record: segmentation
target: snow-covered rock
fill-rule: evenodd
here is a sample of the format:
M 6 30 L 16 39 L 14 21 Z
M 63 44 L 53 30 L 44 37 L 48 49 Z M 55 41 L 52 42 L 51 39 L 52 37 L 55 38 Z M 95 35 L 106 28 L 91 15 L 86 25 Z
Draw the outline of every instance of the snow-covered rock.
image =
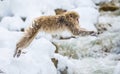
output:
M 55 46 L 54 46 L 47 40 L 43 38 L 42 38 L 38 40 L 34 40 L 30 46 L 29 45 L 28 49 L 22 51 L 27 51 L 27 53 L 23 55 L 22 55 L 18 58 L 13 58 L 13 54 L 15 50 L 16 43 L 19 39 L 21 37 L 22 33 L 13 32 L 9 32 L 9 31 L 1 27 L 0 28 L 0 52 L 1 50 L 0 55 L 0 67 L 1 71 L 2 71 L 7 74 L 20 74 L 18 73 L 27 74 L 39 74 L 37 73 L 42 74 L 48 74 L 48 73 L 52 74 L 56 74 L 57 71 L 56 70 L 54 65 L 51 60 L 52 56 L 53 57 L 55 49 Z
M 0 26 L 1 26 L 11 31 L 20 31 L 21 29 L 26 27 L 26 25 L 25 24 L 19 16 L 15 16 L 11 17 L 4 17 L 1 21 Z

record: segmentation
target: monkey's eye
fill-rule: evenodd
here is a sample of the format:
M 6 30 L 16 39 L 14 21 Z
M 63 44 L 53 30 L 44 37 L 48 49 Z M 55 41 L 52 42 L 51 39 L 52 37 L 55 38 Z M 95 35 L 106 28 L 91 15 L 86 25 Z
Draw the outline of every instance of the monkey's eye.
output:
M 67 10 L 64 10 L 65 13 Z
M 77 21 L 79 24 L 79 19 L 77 17 Z
M 70 16 L 71 17 L 73 17 L 71 13 Z
M 77 21 L 80 21 L 78 19 L 77 17 Z

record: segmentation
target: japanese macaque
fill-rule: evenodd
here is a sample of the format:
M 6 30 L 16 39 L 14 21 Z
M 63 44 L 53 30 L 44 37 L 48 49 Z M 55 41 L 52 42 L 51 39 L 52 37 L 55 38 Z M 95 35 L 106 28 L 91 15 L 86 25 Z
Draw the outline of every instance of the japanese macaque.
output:
M 55 33 L 62 32 L 66 30 L 67 30 L 73 34 L 73 36 L 84 36 L 89 35 L 93 35 L 96 33 L 93 31 L 87 31 L 82 29 L 84 28 L 80 28 L 78 18 L 79 20 L 79 16 L 77 12 L 71 11 L 67 11 L 69 12 L 66 12 L 62 14 L 51 16 L 43 16 L 39 17 L 34 20 L 33 19 L 32 25 L 28 27 L 25 31 L 23 36 L 19 41 L 16 46 L 16 50 L 14 55 L 12 56 L 16 57 L 15 56 L 19 57 L 21 53 L 21 52 L 24 48 L 28 47 L 38 33 L 38 32 L 42 31 L 53 34 Z

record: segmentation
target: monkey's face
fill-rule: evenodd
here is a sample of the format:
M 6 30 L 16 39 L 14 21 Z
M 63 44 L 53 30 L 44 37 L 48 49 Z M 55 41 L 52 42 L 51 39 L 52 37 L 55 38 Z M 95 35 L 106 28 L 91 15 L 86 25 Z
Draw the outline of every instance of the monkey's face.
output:
M 79 18 L 77 17 L 75 18 L 71 17 L 71 20 L 73 24 L 74 22 L 75 26 L 79 26 Z
M 71 11 L 69 12 L 68 12 L 64 15 L 66 15 L 66 19 L 67 19 L 76 24 L 79 24 L 79 14 L 77 12 Z
M 77 23 L 79 26 L 79 18 L 75 18 L 74 20 L 76 25 Z

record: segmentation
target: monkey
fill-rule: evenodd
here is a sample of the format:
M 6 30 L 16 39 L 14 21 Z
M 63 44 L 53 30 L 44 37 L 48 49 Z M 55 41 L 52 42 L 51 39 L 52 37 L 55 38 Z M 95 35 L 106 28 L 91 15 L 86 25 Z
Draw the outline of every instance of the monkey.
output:
M 59 8 L 57 9 L 55 9 L 55 14 L 58 15 L 62 14 L 66 12 L 67 12 L 67 10 Z M 68 37 L 61 37 L 61 35 L 59 39 L 65 39 L 76 38 L 74 36 Z M 56 37 L 56 35 L 54 36 L 53 34 L 53 37 Z M 85 30 L 85 29 L 84 28 L 84 30 Z
M 65 31 L 66 30 L 67 30 L 73 34 L 73 36 L 82 36 L 93 35 L 96 33 L 93 31 L 89 31 L 83 30 L 83 27 L 82 30 L 79 26 L 79 20 L 78 22 L 79 17 L 80 17 L 78 13 L 74 11 L 68 11 L 62 14 L 57 15 L 45 16 L 37 17 L 37 18 L 33 20 L 32 25 L 31 25 L 27 28 L 26 28 L 23 36 L 18 42 L 16 45 L 16 49 L 14 54 L 13 57 L 17 56 L 18 57 L 19 57 L 21 53 L 24 48 L 28 47 L 38 33 L 38 32 L 42 31 L 52 34 Z
M 68 11 L 67 10 L 58 8 L 59 9 L 55 9 L 56 16 L 57 15 L 59 15 L 64 13 Z

